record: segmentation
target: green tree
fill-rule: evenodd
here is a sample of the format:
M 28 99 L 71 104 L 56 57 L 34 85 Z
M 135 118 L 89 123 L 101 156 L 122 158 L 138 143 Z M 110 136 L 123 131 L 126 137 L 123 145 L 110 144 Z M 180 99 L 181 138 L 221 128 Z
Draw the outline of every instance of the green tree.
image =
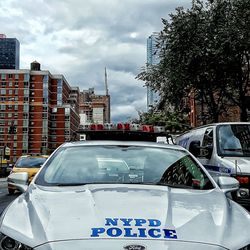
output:
M 211 121 L 217 122 L 219 116 L 222 112 L 226 111 L 230 104 L 238 105 L 241 110 L 241 120 L 247 120 L 247 104 L 245 96 L 247 94 L 249 82 L 249 34 L 248 30 L 250 22 L 250 0 L 223 0 L 207 1 L 193 0 L 191 9 L 177 8 L 175 13 L 170 14 L 170 20 L 162 19 L 164 27 L 159 36 L 159 45 L 161 60 L 158 65 L 144 68 L 137 78 L 143 80 L 147 86 L 150 86 L 160 92 L 161 100 L 160 108 L 171 105 L 175 111 L 183 111 L 183 106 L 180 101 L 189 94 L 192 89 L 196 92 L 196 98 L 200 98 L 200 104 L 205 106 Z

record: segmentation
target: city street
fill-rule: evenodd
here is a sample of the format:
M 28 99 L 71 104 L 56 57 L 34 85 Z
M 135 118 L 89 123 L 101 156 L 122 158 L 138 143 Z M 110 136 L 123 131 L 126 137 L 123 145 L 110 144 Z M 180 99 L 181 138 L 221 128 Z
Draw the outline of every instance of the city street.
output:
M 20 193 L 16 193 L 13 195 L 9 195 L 7 189 L 7 187 L 6 178 L 0 178 L 0 214 L 2 213 L 5 208 L 6 207 L 7 207 L 9 203 L 15 199 L 19 194 L 20 196 Z

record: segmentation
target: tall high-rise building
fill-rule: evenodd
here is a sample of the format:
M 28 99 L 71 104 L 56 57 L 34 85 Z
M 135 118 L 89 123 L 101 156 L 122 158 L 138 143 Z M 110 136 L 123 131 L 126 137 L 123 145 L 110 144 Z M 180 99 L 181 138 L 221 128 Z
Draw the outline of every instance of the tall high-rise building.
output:
M 75 139 L 75 131 L 77 131 L 80 122 L 79 111 L 79 104 L 80 92 L 78 88 L 71 87 L 63 75 L 52 75 L 48 70 L 40 70 L 40 64 L 36 62 L 32 62 L 31 69 L 14 70 L 0 69 L 0 149 L 8 146 L 11 150 L 10 158 L 11 162 L 15 162 L 19 156 L 24 154 L 35 153 L 49 154 L 60 145 L 66 141 L 70 141 Z
M 160 60 L 159 55 L 159 51 L 157 47 L 157 38 L 159 34 L 155 32 L 156 33 L 154 33 L 148 37 L 147 42 L 147 64 L 149 68 L 151 65 L 155 65 L 159 63 Z M 149 110 L 155 105 L 159 98 L 159 95 L 149 86 L 147 86 L 147 110 Z
M 7 38 L 4 34 L 0 34 L 0 69 L 19 69 L 20 46 L 19 41 L 15 38 Z

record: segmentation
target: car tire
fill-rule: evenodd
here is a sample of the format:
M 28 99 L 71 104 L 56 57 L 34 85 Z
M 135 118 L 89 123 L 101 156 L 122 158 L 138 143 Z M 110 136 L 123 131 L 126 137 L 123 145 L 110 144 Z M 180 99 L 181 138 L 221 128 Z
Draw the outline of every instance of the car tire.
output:
M 8 193 L 11 195 L 13 195 L 15 191 L 16 190 L 12 189 L 8 188 Z

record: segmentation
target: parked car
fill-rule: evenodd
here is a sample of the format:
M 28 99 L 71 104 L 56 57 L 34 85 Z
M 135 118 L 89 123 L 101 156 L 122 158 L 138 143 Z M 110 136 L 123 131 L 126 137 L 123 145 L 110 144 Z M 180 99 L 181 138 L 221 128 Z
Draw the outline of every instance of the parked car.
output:
M 27 172 L 12 173 L 8 178 L 15 182 L 24 193 L 17 198 L 3 213 L 0 219 L 0 249 L 58 250 L 79 249 L 113 250 L 122 249 L 150 250 L 179 249 L 191 250 L 226 249 L 236 250 L 250 249 L 250 214 L 241 206 L 228 198 L 227 194 L 238 189 L 240 183 L 234 178 L 220 175 L 216 183 L 203 166 L 185 149 L 179 146 L 159 143 L 112 141 L 82 141 L 63 144 L 52 154 L 28 186 L 28 176 Z
M 192 153 L 206 168 L 215 179 L 219 176 L 224 175 L 232 176 L 238 180 L 240 184 L 240 189 L 236 192 L 233 193 L 234 200 L 245 206 L 250 206 L 250 122 L 226 122 L 220 123 L 210 124 L 195 128 L 181 135 L 176 138 L 176 144 L 181 145 Z
M 47 160 L 48 156 L 49 155 L 24 155 L 19 158 L 11 171 L 11 173 L 23 172 L 27 172 L 28 174 L 28 183 L 30 183 L 33 178 L 45 161 Z M 12 181 L 8 178 L 7 177 L 8 189 L 9 194 L 14 194 L 15 191 L 18 190 L 18 186 Z

